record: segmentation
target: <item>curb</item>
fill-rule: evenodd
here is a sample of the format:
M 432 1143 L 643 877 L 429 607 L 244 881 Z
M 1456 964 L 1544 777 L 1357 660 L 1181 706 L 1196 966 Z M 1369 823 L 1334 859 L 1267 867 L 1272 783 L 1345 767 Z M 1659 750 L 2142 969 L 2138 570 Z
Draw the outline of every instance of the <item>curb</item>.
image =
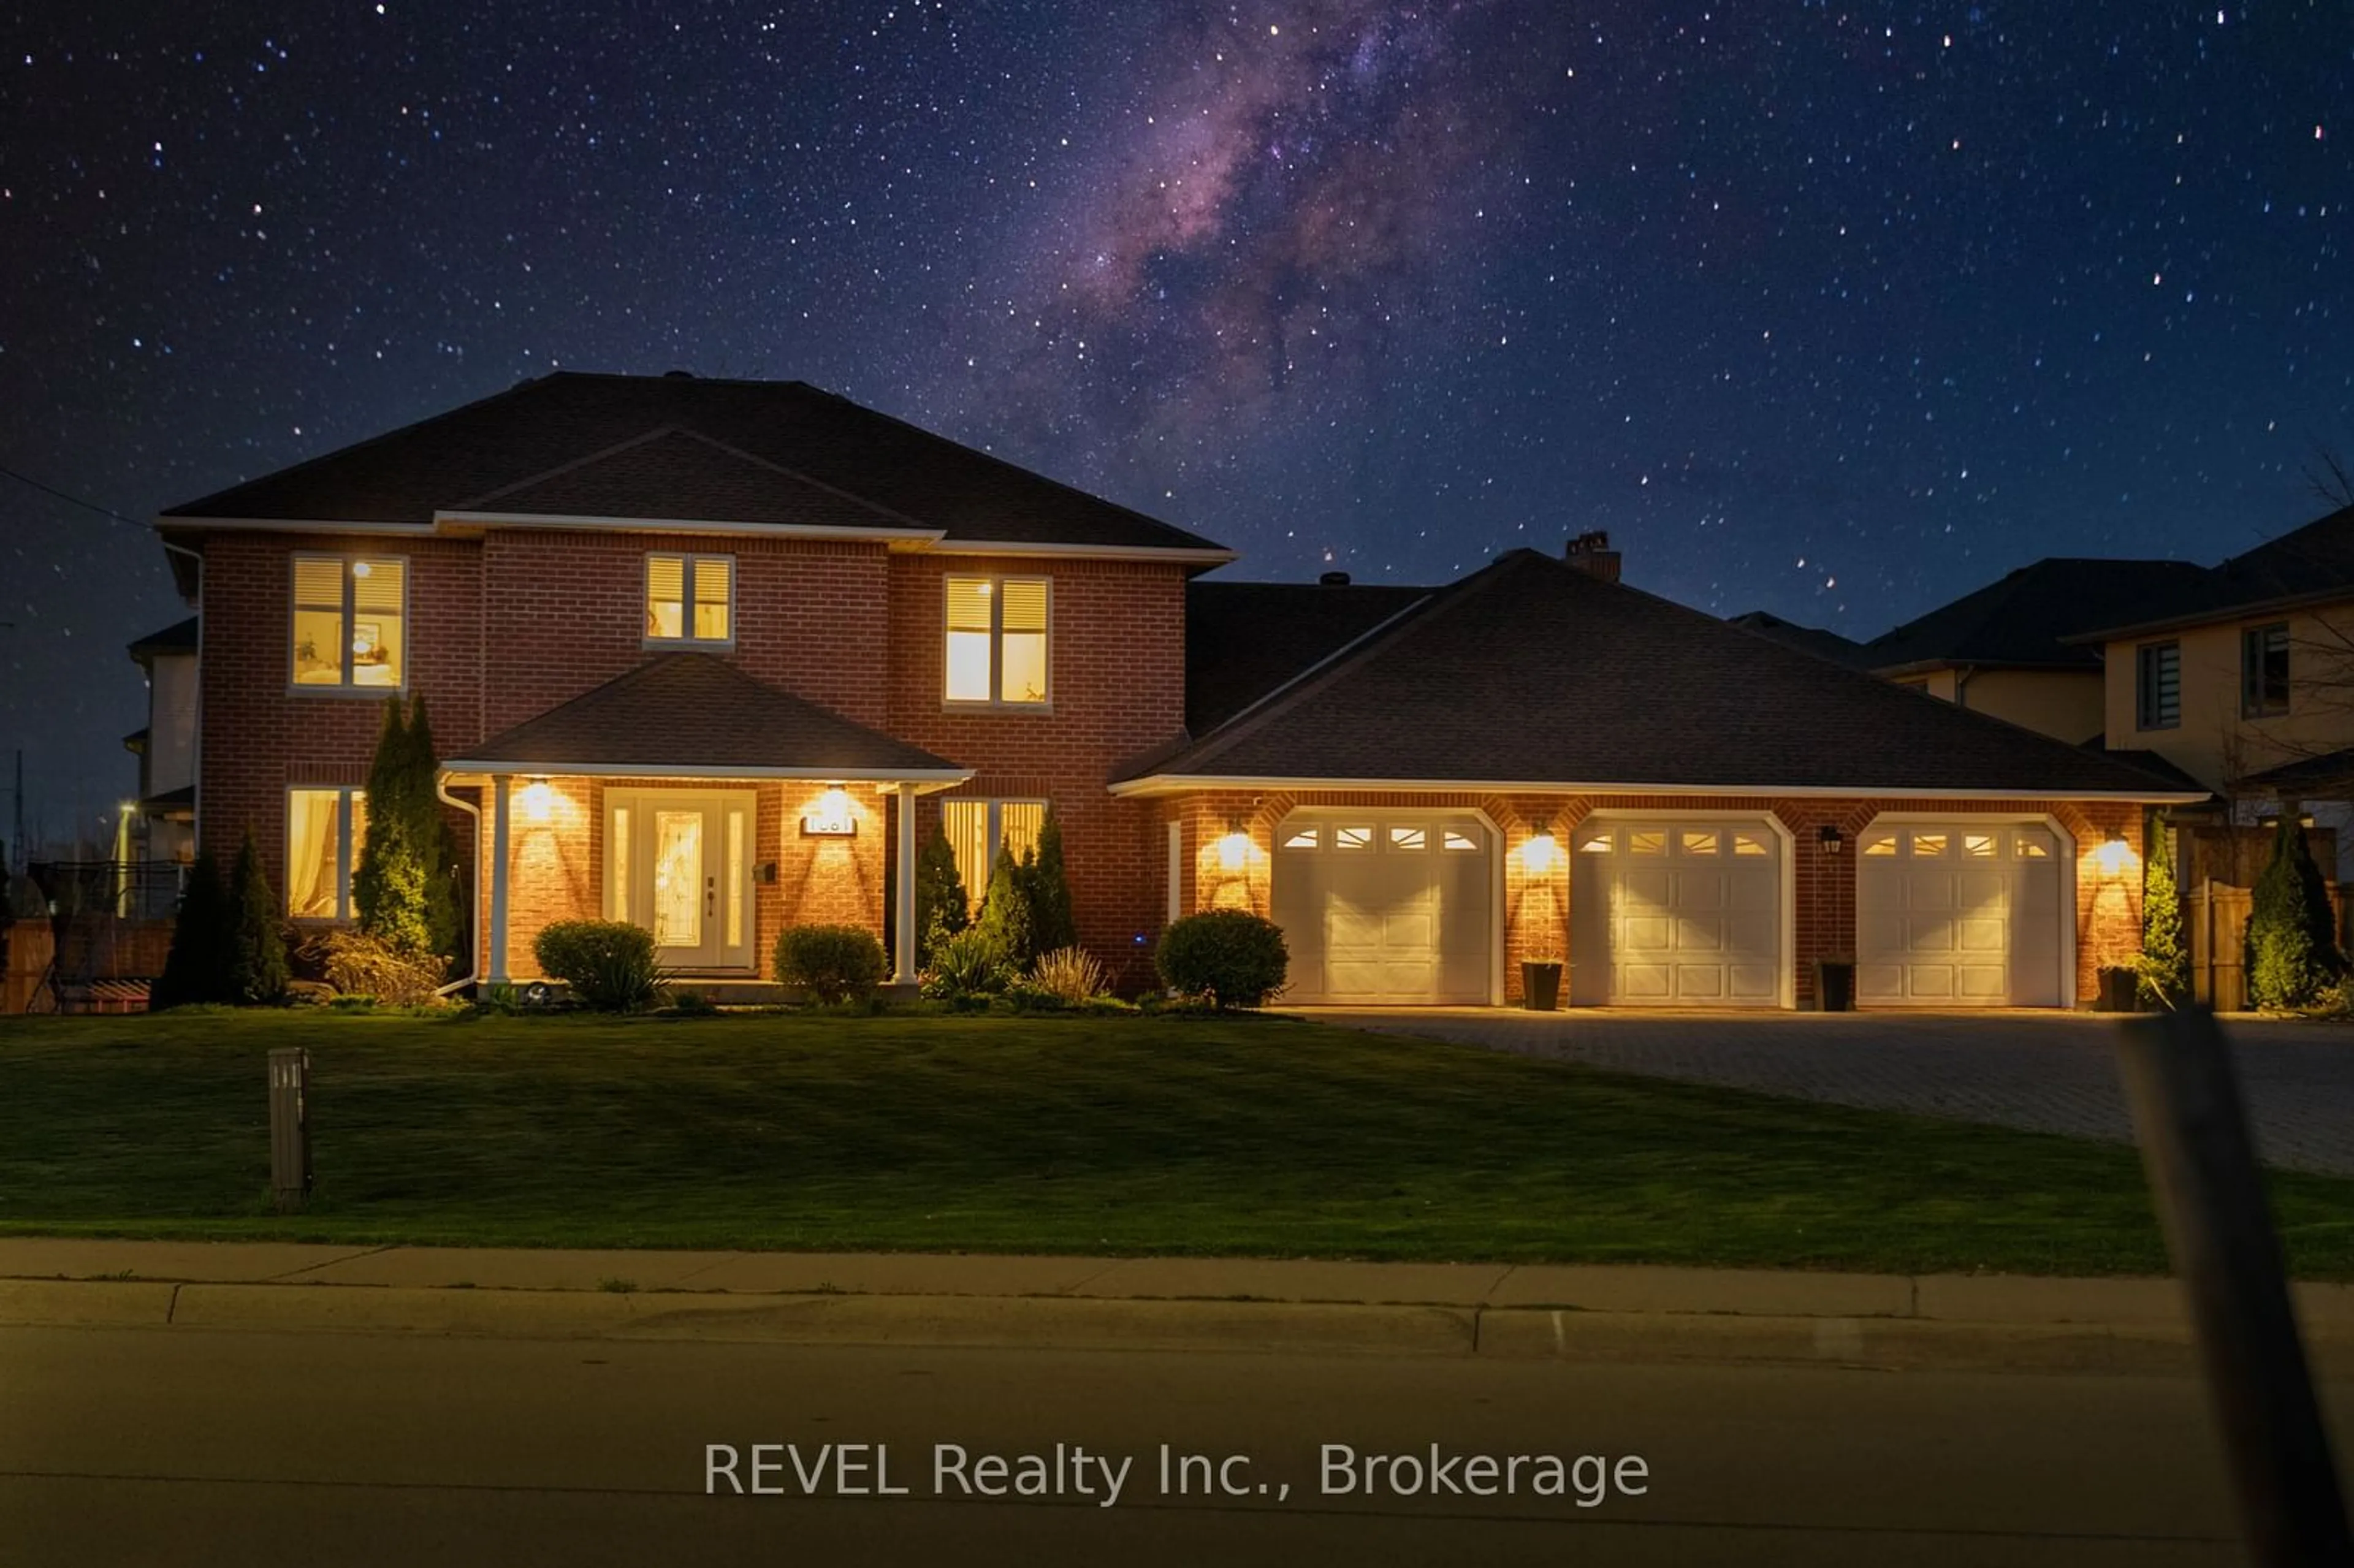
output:
M 1961 1321 L 1903 1318 L 1111 1298 L 642 1292 L 0 1278 L 0 1326 L 406 1334 L 417 1336 L 620 1340 L 1456 1357 L 1540 1361 L 1840 1366 L 1886 1371 L 2182 1374 L 2195 1368 L 2194 1346 L 2181 1323 Z M 2326 1369 L 2354 1368 L 2354 1338 L 2334 1322 L 2306 1335 L 2317 1363 Z

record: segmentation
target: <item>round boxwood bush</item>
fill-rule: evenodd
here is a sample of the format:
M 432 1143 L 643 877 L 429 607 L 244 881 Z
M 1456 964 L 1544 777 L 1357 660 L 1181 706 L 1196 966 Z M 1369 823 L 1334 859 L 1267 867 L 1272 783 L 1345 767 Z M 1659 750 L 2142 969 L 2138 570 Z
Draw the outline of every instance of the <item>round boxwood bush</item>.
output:
M 549 924 L 535 938 L 534 948 L 542 973 L 566 982 L 573 997 L 588 1007 L 603 1012 L 638 1012 L 652 1005 L 660 996 L 663 979 L 651 931 L 626 922 L 568 919 Z
M 779 983 L 824 1003 L 870 999 L 889 973 L 883 945 L 873 933 L 862 927 L 845 925 L 809 925 L 785 927 L 779 934 L 774 950 L 774 976 Z
M 1205 998 L 1218 1008 L 1257 1007 L 1282 991 L 1286 982 L 1288 956 L 1283 932 L 1274 922 L 1240 910 L 1218 910 L 1184 916 L 1165 930 L 1154 956 L 1159 972 L 1172 989 L 1182 994 Z

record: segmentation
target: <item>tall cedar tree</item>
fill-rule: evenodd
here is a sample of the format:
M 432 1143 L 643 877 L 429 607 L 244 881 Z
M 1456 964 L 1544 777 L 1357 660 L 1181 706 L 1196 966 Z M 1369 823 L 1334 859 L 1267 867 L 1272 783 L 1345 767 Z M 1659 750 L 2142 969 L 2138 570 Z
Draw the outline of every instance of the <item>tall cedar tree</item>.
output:
M 448 959 L 459 959 L 463 948 L 465 899 L 456 841 L 436 791 L 439 763 L 424 698 L 420 694 L 412 699 L 406 740 L 411 771 L 416 842 L 422 846 L 425 873 L 425 916 L 430 952 Z
M 968 895 L 944 829 L 937 829 L 925 845 L 916 867 L 919 965 L 928 967 L 940 944 L 967 928 L 970 922 Z
M 2257 878 L 2244 944 L 2249 1002 L 2261 1009 L 2294 1009 L 2308 1004 L 2321 986 L 2336 976 L 2341 968 L 2325 886 L 2295 810 L 2285 809 L 2279 815 L 2272 855 Z
M 231 972 L 235 959 L 231 905 L 216 861 L 209 851 L 198 854 L 189 871 L 163 972 L 151 989 L 149 1011 L 159 1012 L 177 1006 L 231 1001 Z
M 405 716 L 398 697 L 390 697 L 366 787 L 366 832 L 353 882 L 353 898 L 360 929 L 404 955 L 455 957 L 462 942 L 462 910 L 455 842 L 434 791 L 438 765 L 422 697 L 415 700 Z
M 229 1000 L 241 1004 L 270 1005 L 283 1001 L 291 976 L 277 902 L 261 866 L 250 826 L 245 832 L 232 874 L 228 896 L 234 917 Z
M 1015 861 L 1009 845 L 1001 844 L 991 870 L 988 890 L 976 926 L 999 960 L 1020 973 L 1026 973 L 1036 954 L 1025 884 L 1029 881 L 1025 863 Z
M 1041 955 L 1076 946 L 1077 938 L 1070 893 L 1066 874 L 1062 832 L 1057 815 L 1050 805 L 1045 814 L 1035 850 L 1035 863 L 1026 867 L 1034 954 Z
M 2178 883 L 2174 874 L 2167 828 L 2158 823 L 2149 830 L 2145 863 L 2142 951 L 2138 966 L 2142 998 L 2170 1009 L 2185 1003 L 2191 996 L 2190 958 Z

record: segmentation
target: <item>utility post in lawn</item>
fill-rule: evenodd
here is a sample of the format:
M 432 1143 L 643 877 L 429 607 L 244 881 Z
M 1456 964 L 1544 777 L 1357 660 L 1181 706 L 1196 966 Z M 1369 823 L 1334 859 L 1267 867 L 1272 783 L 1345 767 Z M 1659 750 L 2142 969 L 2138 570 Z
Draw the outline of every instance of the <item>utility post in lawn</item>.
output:
M 279 1213 L 300 1212 L 307 1201 L 313 1180 L 310 1133 L 307 1121 L 307 1100 L 310 1061 L 306 1048 L 282 1048 L 268 1052 L 271 1188 L 274 1205 Z

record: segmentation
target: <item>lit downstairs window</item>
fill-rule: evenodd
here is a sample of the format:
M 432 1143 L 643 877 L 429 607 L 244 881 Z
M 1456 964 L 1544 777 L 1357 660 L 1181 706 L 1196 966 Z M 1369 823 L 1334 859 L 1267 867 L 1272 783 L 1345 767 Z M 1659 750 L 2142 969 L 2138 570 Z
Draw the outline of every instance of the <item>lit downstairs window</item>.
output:
M 654 643 L 727 645 L 732 642 L 733 558 L 728 556 L 651 554 L 646 558 L 645 641 Z
M 950 576 L 946 578 L 945 699 L 949 703 L 1014 706 L 1042 706 L 1050 700 L 1050 582 L 1044 578 Z
M 1044 800 L 954 799 L 942 802 L 942 830 L 950 846 L 970 909 L 977 914 L 987 892 L 991 871 L 1000 848 L 1006 850 L 1017 863 L 1034 852 L 1044 825 L 1046 805 Z
M 355 916 L 350 890 L 366 833 L 366 791 L 354 788 L 298 788 L 288 790 L 286 878 L 288 915 L 297 920 L 347 921 Z
M 405 562 L 397 558 L 297 556 L 292 558 L 291 680 L 298 689 L 396 690 L 405 686 Z

